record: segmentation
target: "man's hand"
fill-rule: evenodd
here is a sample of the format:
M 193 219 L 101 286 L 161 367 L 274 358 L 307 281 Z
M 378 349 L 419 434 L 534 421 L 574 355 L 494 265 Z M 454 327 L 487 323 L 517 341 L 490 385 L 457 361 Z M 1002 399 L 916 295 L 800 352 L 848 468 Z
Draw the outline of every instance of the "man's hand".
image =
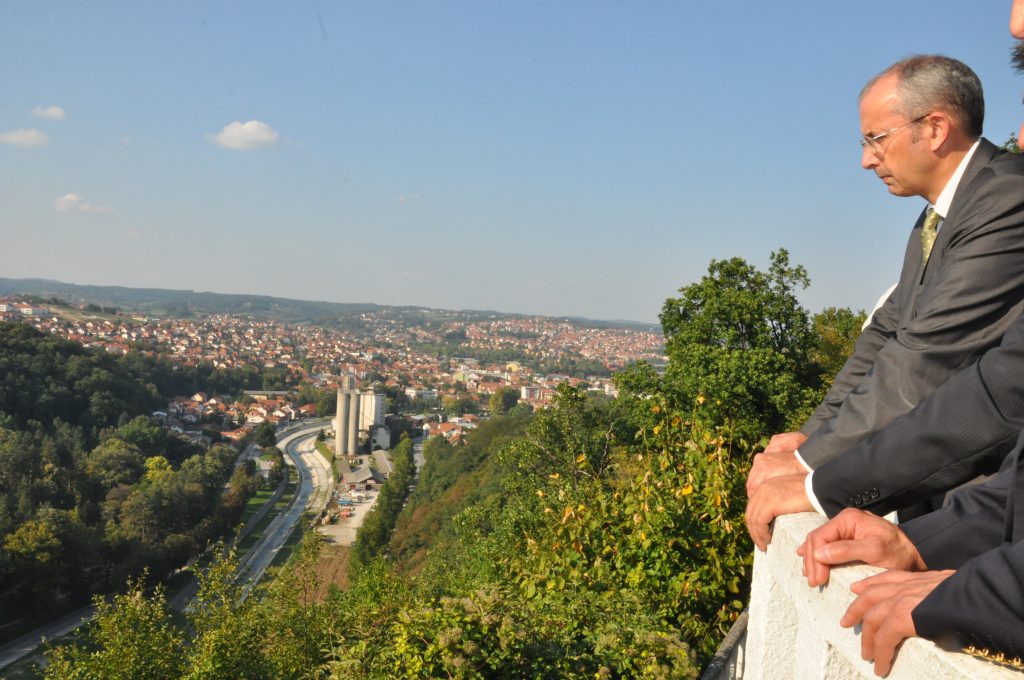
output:
M 748 530 L 756 546 L 764 552 L 771 540 L 770 523 L 779 515 L 811 511 L 815 510 L 805 494 L 804 482 L 807 472 L 798 474 L 775 477 L 763 483 L 748 502 L 745 518 Z
M 854 584 L 851 589 L 858 597 L 851 605 L 840 621 L 840 625 L 848 628 L 862 622 L 861 638 L 862 658 L 869 661 L 873 660 L 875 674 L 885 677 L 891 669 L 898 645 L 905 639 L 917 635 L 911 613 L 937 586 L 956 571 L 930 571 L 919 573 L 903 571 L 888 571 L 865 579 Z
M 798 431 L 792 432 L 781 433 L 773 435 L 763 453 L 791 453 L 796 450 L 806 441 L 808 437 Z
M 780 476 L 796 474 L 807 474 L 807 469 L 802 465 L 793 452 L 772 453 L 767 450 L 756 455 L 746 483 L 747 497 L 753 497 L 757 490 L 766 480 Z
M 797 554 L 802 556 L 804 562 L 803 573 L 811 587 L 826 585 L 832 566 L 858 561 L 883 568 L 910 571 L 923 571 L 927 568 L 917 549 L 897 526 L 886 520 L 863 510 L 847 508 L 821 527 L 809 533 L 805 541 L 797 550 Z

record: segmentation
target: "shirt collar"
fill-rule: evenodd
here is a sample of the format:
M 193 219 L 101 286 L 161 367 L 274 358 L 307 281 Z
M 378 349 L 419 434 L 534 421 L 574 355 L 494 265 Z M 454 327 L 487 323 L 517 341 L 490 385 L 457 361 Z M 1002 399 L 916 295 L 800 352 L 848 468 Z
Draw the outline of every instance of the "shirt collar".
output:
M 940 215 L 940 217 L 945 218 L 949 211 L 954 195 L 959 184 L 969 163 L 980 143 L 979 137 L 964 156 L 953 174 L 938 197 L 932 209 Z

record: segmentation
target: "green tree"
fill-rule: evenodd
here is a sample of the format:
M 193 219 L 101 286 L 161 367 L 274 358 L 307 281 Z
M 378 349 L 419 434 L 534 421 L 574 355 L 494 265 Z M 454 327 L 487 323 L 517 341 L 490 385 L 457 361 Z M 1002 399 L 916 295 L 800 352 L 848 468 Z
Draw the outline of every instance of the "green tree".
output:
M 408 497 L 410 488 L 415 475 L 415 463 L 413 458 L 412 441 L 407 438 L 401 441 L 396 448 L 391 451 L 392 471 L 380 489 L 376 504 L 366 517 L 357 534 L 355 543 L 350 553 L 349 572 L 355 574 L 373 561 L 388 545 L 400 513 Z
M 83 568 L 95 560 L 96 533 L 78 520 L 74 512 L 41 507 L 33 518 L 23 523 L 13 532 L 4 537 L 2 545 L 10 567 L 10 583 L 22 602 L 31 606 L 35 611 L 47 609 L 64 590 L 80 588 L 84 581 Z
M 185 661 L 186 669 L 181 677 L 198 679 L 271 678 L 271 670 L 262 652 L 262 641 L 268 632 L 260 620 L 256 598 L 242 598 L 242 587 L 235 583 L 236 562 L 234 554 L 217 550 L 218 558 L 200 577 L 196 605 L 189 614 L 189 622 L 195 633 Z
M 501 387 L 490 396 L 488 404 L 491 415 L 505 415 L 519 402 L 519 391 L 510 387 Z
M 167 430 L 158 423 L 145 416 L 138 416 L 115 430 L 106 431 L 100 438 L 114 437 L 135 446 L 146 456 L 154 456 L 165 455 L 169 446 L 169 441 Z
M 258 424 L 253 431 L 253 441 L 261 447 L 266 447 L 275 446 L 276 442 L 276 435 L 274 427 L 269 421 L 265 420 Z
M 181 659 L 185 649 L 183 637 L 172 623 L 163 589 L 159 586 L 150 598 L 143 593 L 142 579 L 130 581 L 126 594 L 116 595 L 111 603 L 99 596 L 95 597 L 96 613 L 94 623 L 86 633 L 87 643 L 49 648 L 46 653 L 47 662 L 45 678 L 55 680 L 90 680 L 101 678 L 112 680 L 134 680 L 140 678 L 165 679 L 169 680 L 181 677 Z
M 336 392 L 328 392 L 321 397 L 316 403 L 316 412 L 318 417 L 334 416 L 337 412 L 337 396 Z
M 799 422 L 820 396 L 820 369 L 811 361 L 815 340 L 808 314 L 796 298 L 796 291 L 810 283 L 802 265 L 791 266 L 786 250 L 772 252 L 769 272 L 762 272 L 740 258 L 711 262 L 708 273 L 699 282 L 680 289 L 680 297 L 667 299 L 660 315 L 670 361 L 665 373 L 665 389 L 677 405 L 688 404 L 706 394 L 712 420 L 733 423 L 737 433 L 753 438 L 787 429 L 787 423 Z
M 461 416 L 470 413 L 479 413 L 479 403 L 474 397 L 468 396 L 456 396 L 448 395 L 443 398 L 442 405 L 447 414 L 453 416 Z
M 86 463 L 86 473 L 97 481 L 103 489 L 109 489 L 120 484 L 130 485 L 136 483 L 142 477 L 145 459 L 138 447 L 116 438 L 111 438 L 106 440 L 89 453 Z
M 162 456 L 153 456 L 145 459 L 145 481 L 149 483 L 153 483 L 168 474 L 173 474 L 173 470 L 168 460 Z
M 816 338 L 816 345 L 811 353 L 811 360 L 821 369 L 821 378 L 824 386 L 829 385 L 852 353 L 866 316 L 863 310 L 855 312 L 848 308 L 830 307 L 813 316 L 812 325 Z

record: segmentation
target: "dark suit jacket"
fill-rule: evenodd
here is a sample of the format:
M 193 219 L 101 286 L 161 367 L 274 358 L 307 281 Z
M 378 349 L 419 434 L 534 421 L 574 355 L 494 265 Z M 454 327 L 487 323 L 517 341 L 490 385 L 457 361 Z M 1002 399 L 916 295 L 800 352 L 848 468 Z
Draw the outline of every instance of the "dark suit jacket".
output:
M 985 353 L 978 361 L 958 371 L 918 406 L 895 419 L 880 431 L 863 439 L 839 457 L 817 468 L 812 477 L 813 490 L 824 511 L 831 517 L 846 507 L 858 507 L 880 514 L 904 508 L 946 491 L 979 475 L 992 473 L 998 468 L 1024 426 L 1024 316 L 1010 326 L 999 345 Z
M 1003 153 L 983 138 L 960 182 L 926 265 L 921 261 L 920 230 L 924 213 L 910 234 L 899 283 L 857 341 L 854 352 L 836 378 L 824 401 L 801 430 L 810 437 L 799 449 L 802 458 L 815 469 L 843 453 L 866 436 L 878 431 L 897 417 L 911 410 L 957 370 L 971 363 L 1000 340 L 1005 330 L 1024 310 L 1024 156 Z
M 950 504 L 940 510 L 911 521 L 901 527 L 918 549 L 930 569 L 956 569 L 956 573 L 941 583 L 912 612 L 915 629 L 921 637 L 936 640 L 953 633 L 975 645 L 1018 657 L 1024 657 L 1024 472 L 1020 469 L 1024 462 L 1024 431 L 1015 449 L 1007 458 L 999 475 L 983 485 L 962 489 L 952 496 Z

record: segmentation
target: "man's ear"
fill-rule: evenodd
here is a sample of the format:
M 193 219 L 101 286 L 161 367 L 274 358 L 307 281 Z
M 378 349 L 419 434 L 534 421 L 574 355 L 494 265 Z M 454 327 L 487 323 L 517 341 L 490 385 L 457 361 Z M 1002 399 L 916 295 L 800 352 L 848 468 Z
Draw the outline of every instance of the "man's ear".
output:
M 939 151 L 950 136 L 954 123 L 949 114 L 941 111 L 936 111 L 929 114 L 927 118 L 922 121 L 922 129 L 921 133 L 924 140 L 928 142 L 930 150 L 935 152 Z

